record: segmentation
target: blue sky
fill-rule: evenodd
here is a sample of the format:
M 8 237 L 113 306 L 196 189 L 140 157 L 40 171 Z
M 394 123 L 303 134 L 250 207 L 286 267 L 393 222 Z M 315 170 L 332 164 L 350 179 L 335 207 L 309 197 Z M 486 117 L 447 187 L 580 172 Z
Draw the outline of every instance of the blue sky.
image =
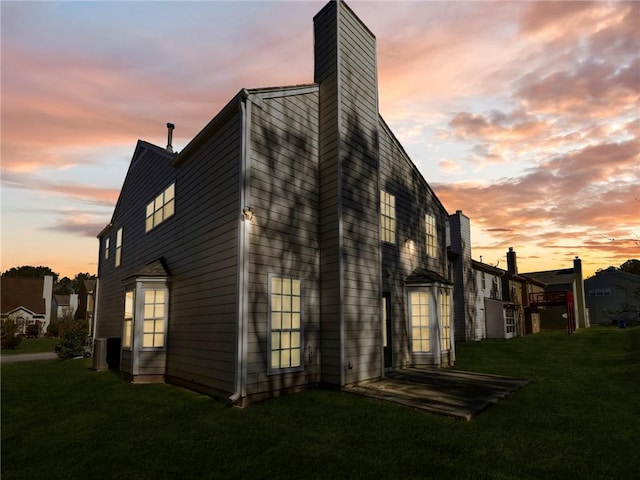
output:
M 463 210 L 472 220 L 473 256 L 495 265 L 511 245 L 517 250 L 521 271 L 569 267 L 574 256 L 581 256 L 587 272 L 640 256 L 639 120 L 640 104 L 640 3 L 629 2 L 347 2 L 377 36 L 380 112 L 449 211 Z M 325 2 L 1 2 L 2 36 L 2 270 L 24 264 L 47 265 L 64 275 L 96 271 L 98 233 L 108 222 L 138 138 L 163 146 L 166 142 L 166 122 L 175 122 L 174 145 L 179 151 L 240 89 L 307 83 L 313 80 L 313 48 L 312 19 Z

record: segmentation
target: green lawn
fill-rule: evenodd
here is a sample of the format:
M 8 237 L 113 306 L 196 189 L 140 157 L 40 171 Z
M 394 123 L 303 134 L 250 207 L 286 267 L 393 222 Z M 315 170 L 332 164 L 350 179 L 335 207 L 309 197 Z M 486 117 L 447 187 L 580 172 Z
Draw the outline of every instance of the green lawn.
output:
M 489 408 L 472 422 L 464 422 L 342 392 L 318 390 L 283 396 L 242 409 L 228 408 L 208 397 L 169 385 L 130 385 L 112 372 L 90 372 L 90 359 L 2 365 L 2 479 L 156 479 L 353 478 L 524 479 L 636 479 L 640 470 L 640 328 L 623 329 L 599 327 L 573 334 L 547 333 L 517 339 L 458 345 L 457 368 L 531 378 L 535 382 Z
M 27 353 L 32 353 L 53 352 L 56 345 L 60 340 L 56 338 L 43 338 L 34 339 L 24 338 L 18 346 L 14 349 L 2 349 L 0 353 L 2 355 L 11 355 Z

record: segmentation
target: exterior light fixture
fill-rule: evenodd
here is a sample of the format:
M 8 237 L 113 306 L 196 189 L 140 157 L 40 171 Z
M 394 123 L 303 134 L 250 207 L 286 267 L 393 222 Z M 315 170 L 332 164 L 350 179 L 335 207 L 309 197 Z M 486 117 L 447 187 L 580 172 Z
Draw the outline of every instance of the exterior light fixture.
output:
M 254 217 L 254 211 L 252 207 L 250 206 L 246 206 L 248 207 L 244 207 L 242 211 L 243 214 L 245 219 L 249 221 L 252 221 Z

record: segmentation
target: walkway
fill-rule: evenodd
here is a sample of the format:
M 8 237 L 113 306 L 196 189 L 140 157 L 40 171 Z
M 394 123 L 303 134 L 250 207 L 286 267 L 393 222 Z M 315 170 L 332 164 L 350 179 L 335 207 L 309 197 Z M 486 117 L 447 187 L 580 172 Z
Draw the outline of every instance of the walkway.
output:
M 530 380 L 436 368 L 407 368 L 388 373 L 386 377 L 379 380 L 346 388 L 346 391 L 370 397 L 393 402 L 434 413 L 466 420 L 470 420 L 500 399 L 529 384 Z
M 7 363 L 23 362 L 27 361 L 44 360 L 52 360 L 58 358 L 55 352 L 43 352 L 41 353 L 35 353 L 13 354 L 4 354 L 0 355 L 0 363 L 4 364 Z

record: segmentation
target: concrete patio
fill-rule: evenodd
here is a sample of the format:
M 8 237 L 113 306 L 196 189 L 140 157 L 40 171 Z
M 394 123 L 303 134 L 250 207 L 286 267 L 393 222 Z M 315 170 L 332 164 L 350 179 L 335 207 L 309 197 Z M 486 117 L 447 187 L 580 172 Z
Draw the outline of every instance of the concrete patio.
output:
M 387 373 L 384 379 L 348 387 L 344 390 L 352 393 L 392 402 L 438 414 L 449 416 L 469 421 L 499 400 L 529 384 L 531 380 L 445 369 L 427 368 L 406 368 Z

